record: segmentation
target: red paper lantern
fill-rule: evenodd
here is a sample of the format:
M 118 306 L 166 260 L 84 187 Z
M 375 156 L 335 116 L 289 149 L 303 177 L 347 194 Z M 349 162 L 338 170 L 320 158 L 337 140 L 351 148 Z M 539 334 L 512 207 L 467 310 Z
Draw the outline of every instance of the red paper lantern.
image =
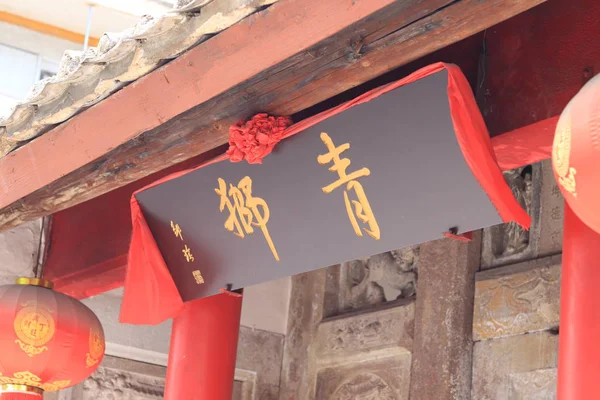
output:
M 554 174 L 567 203 L 579 218 L 592 229 L 600 233 L 600 75 L 589 81 L 569 103 L 561 115 L 556 130 L 553 146 L 552 158 Z
M 2 391 L 0 399 L 15 399 L 32 400 L 40 397 L 44 391 L 55 391 L 76 385 L 91 375 L 98 367 L 104 356 L 105 347 L 104 332 L 99 320 L 92 311 L 78 300 L 52 290 L 52 284 L 44 280 L 32 278 L 20 278 L 15 285 L 0 286 L 0 387 Z

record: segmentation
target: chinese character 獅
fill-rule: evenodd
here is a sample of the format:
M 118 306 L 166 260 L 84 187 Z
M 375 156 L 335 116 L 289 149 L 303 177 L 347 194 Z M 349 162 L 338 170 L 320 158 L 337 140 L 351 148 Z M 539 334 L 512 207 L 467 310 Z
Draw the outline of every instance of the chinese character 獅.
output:
M 323 192 L 328 194 L 337 188 L 346 185 L 344 196 L 346 208 L 350 221 L 357 236 L 362 237 L 363 235 L 357 219 L 369 227 L 364 229 L 366 233 L 376 240 L 380 240 L 380 230 L 362 185 L 356 179 L 370 175 L 370 170 L 367 168 L 362 168 L 354 172 L 348 174 L 346 170 L 350 165 L 351 161 L 347 158 L 340 158 L 341 154 L 350 148 L 350 143 L 345 143 L 336 147 L 327 133 L 323 132 L 320 137 L 328 149 L 328 153 L 317 156 L 317 162 L 322 165 L 333 163 L 328 171 L 337 172 L 339 179 L 328 185 L 322 188 Z M 357 200 L 350 200 L 348 194 L 350 190 L 354 190 Z
M 228 192 L 226 183 L 222 178 L 218 178 L 219 187 L 214 190 L 220 197 L 220 202 L 219 209 L 222 213 L 226 207 L 229 214 L 224 225 L 226 230 L 232 232 L 240 238 L 244 238 L 246 234 L 252 234 L 255 226 L 260 228 L 276 260 L 280 260 L 270 235 L 267 228 L 267 223 L 270 217 L 269 207 L 264 199 L 252 196 L 252 179 L 247 176 L 239 181 L 237 187 L 231 184 Z

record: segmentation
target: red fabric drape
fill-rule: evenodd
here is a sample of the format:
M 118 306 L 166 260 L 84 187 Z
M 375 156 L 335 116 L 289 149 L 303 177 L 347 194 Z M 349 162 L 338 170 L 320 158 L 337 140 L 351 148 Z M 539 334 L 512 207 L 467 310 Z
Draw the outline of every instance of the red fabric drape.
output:
M 400 80 L 370 91 L 352 100 L 293 125 L 285 131 L 284 138 L 289 137 L 350 108 L 368 101 L 397 88 L 411 83 L 430 75 L 444 70 L 448 71 L 448 95 L 452 120 L 458 143 L 469 167 L 505 222 L 514 221 L 528 229 L 530 224 L 530 218 L 515 199 L 510 189 L 505 182 L 501 171 L 498 165 L 488 132 L 467 80 L 457 66 L 443 63 L 436 63 L 421 69 Z M 120 319 L 122 323 L 143 324 L 156 324 L 175 316 L 181 311 L 183 303 L 142 214 L 134 194 L 131 200 L 133 234 L 130 248 L 125 287 Z M 153 183 L 139 192 L 192 171 L 191 170 L 180 172 Z M 224 160 L 228 157 L 223 155 L 207 164 Z

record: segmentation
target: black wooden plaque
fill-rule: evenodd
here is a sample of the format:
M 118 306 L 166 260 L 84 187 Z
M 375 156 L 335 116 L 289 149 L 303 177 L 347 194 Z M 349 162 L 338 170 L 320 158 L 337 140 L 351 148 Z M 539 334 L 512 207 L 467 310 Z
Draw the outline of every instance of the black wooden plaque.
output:
M 392 91 L 330 118 L 278 144 L 274 152 L 259 165 L 226 161 L 210 165 L 139 193 L 137 197 L 145 217 L 184 301 L 215 294 L 229 283 L 236 289 L 439 238 L 453 226 L 464 232 L 500 223 L 501 219 L 466 164 L 456 139 L 450 114 L 447 92 L 448 74 L 443 71 Z M 220 177 L 226 184 L 228 192 L 232 183 L 235 187 L 246 176 L 252 180 L 252 197 L 265 200 L 270 213 L 266 228 L 279 258 L 277 262 L 261 226 L 253 226 L 254 232 L 240 238 L 224 227 L 230 213 L 227 206 L 220 212 L 220 196 L 215 192 Z M 322 138 L 321 132 L 326 132 L 335 147 L 348 143 L 350 148 L 340 153 L 338 157 L 352 161 L 345 171 L 347 175 L 368 167 L 369 175 L 356 178 L 349 189 L 347 182 L 327 194 L 321 189 L 340 179 L 339 171 L 329 171 L 334 163 L 320 164 L 316 158 L 329 152 Z M 366 232 L 369 225 L 357 219 L 362 238 L 355 233 L 350 214 L 357 215 L 354 203 L 361 187 L 379 229 L 379 241 Z M 348 195 L 352 212 L 347 211 L 344 192 Z M 265 209 L 258 206 L 259 218 Z

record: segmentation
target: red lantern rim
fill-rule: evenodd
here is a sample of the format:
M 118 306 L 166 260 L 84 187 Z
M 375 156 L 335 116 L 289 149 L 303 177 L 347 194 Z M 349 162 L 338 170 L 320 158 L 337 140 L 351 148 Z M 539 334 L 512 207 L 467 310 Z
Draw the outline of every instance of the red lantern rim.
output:
M 16 279 L 15 284 L 20 285 L 25 285 L 43 287 L 43 288 L 52 289 L 54 288 L 54 284 L 50 281 L 44 279 L 38 278 L 25 277 L 21 277 L 21 278 Z
M 19 384 L 4 384 L 0 386 L 0 390 L 3 392 L 9 392 L 30 393 L 43 394 L 43 390 L 37 387 L 27 385 Z

